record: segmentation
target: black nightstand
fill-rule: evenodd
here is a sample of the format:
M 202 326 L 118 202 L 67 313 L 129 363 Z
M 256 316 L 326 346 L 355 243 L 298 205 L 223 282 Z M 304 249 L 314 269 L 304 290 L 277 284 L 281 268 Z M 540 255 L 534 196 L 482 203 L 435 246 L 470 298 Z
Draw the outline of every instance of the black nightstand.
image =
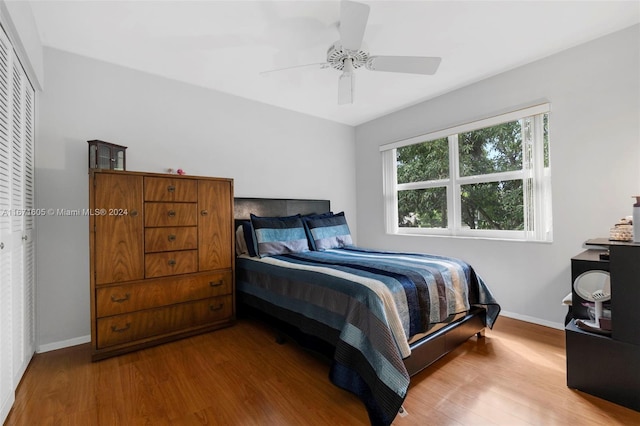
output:
M 611 284 L 611 301 L 610 305 L 612 329 L 610 336 L 587 332 L 575 326 L 575 319 L 588 317 L 586 309 L 580 305 L 584 302 L 573 292 L 572 318 L 565 327 L 567 360 L 567 386 L 600 397 L 621 405 L 640 411 L 640 244 L 628 243 L 615 243 L 602 239 L 588 241 L 587 245 L 609 246 L 609 260 L 600 259 L 601 250 L 587 250 L 571 259 L 572 279 L 589 270 L 604 270 L 610 272 Z

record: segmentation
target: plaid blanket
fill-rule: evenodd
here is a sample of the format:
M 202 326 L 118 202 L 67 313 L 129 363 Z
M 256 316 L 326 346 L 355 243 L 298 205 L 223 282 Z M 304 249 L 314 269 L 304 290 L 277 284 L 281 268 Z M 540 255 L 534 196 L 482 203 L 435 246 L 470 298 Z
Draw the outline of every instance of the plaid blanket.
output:
M 390 425 L 403 403 L 409 384 L 409 376 L 402 360 L 411 354 L 408 341 L 415 334 L 426 332 L 436 323 L 445 322 L 456 314 L 468 311 L 471 306 L 484 306 L 487 310 L 487 325 L 491 327 L 501 310 L 487 286 L 468 264 L 458 259 L 415 253 L 384 252 L 354 247 L 306 252 L 259 258 L 239 257 L 236 261 L 236 283 L 239 299 L 253 305 L 281 319 L 305 318 L 296 324 L 304 332 L 315 335 L 335 346 L 329 379 L 336 385 L 356 394 L 365 404 L 372 424 Z

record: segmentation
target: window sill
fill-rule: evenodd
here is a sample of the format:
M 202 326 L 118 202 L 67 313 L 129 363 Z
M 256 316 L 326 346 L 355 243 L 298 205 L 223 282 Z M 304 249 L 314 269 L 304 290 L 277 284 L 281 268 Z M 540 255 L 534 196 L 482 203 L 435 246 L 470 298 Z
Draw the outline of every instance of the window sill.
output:
M 522 238 L 491 237 L 487 236 L 456 235 L 440 234 L 412 233 L 386 233 L 386 235 L 397 237 L 406 237 L 439 238 L 451 239 L 470 240 L 477 240 L 498 241 L 520 243 L 536 243 L 549 244 L 553 243 L 553 239 L 547 240 L 530 240 Z

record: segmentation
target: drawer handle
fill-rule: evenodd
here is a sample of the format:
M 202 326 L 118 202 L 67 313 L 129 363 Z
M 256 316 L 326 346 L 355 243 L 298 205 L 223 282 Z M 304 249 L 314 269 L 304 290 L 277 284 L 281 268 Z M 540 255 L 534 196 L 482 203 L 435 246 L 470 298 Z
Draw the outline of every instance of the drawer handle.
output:
M 171 259 L 169 260 L 168 261 L 168 265 L 173 266 L 176 264 L 176 260 L 175 259 Z
M 210 287 L 218 287 L 223 285 L 223 281 L 222 279 L 216 282 L 213 281 L 209 282 Z
M 172 193 L 175 192 L 175 186 L 173 185 L 169 185 L 167 188 L 168 192 Z
M 129 213 L 132 217 L 136 217 L 138 215 L 138 211 L 137 210 L 133 210 Z
M 118 328 L 118 326 L 116 325 L 112 325 L 111 328 L 112 332 L 121 333 L 126 331 L 130 329 L 131 323 L 129 322 L 127 322 L 124 327 Z
M 177 213 L 173 210 L 169 210 L 167 214 L 168 214 L 169 217 L 174 217 L 176 214 Z
M 115 303 L 121 303 L 126 301 L 130 299 L 130 294 L 128 293 L 126 293 L 124 297 L 120 298 L 116 297 L 115 295 L 111 295 L 111 301 Z
M 207 216 L 208 214 L 208 210 L 202 210 L 201 213 L 202 216 Z
M 176 235 L 171 234 L 168 236 L 168 240 L 171 242 L 172 242 L 176 240 Z
M 210 311 L 218 311 L 222 309 L 224 305 L 224 303 L 220 303 L 220 304 L 216 306 L 212 305 L 209 305 Z

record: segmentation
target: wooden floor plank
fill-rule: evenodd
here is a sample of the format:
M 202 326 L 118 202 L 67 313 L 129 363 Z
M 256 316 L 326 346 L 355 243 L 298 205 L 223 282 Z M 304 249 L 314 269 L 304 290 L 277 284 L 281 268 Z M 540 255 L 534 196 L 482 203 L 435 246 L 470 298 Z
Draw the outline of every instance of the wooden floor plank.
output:
M 4 426 L 25 425 L 240 425 L 244 426 L 281 425 L 369 425 L 364 406 L 355 396 L 332 385 L 328 379 L 329 366 L 326 361 L 292 343 L 276 344 L 273 331 L 256 322 L 242 319 L 233 327 L 93 363 L 88 344 L 35 355 L 16 392 L 16 401 Z M 494 330 L 487 330 L 485 338 L 473 338 L 413 378 L 404 406 L 409 415 L 395 418 L 394 425 L 403 426 L 428 424 L 437 426 L 498 425 L 640 425 L 640 413 L 566 387 L 564 332 L 503 317 L 499 319 Z

